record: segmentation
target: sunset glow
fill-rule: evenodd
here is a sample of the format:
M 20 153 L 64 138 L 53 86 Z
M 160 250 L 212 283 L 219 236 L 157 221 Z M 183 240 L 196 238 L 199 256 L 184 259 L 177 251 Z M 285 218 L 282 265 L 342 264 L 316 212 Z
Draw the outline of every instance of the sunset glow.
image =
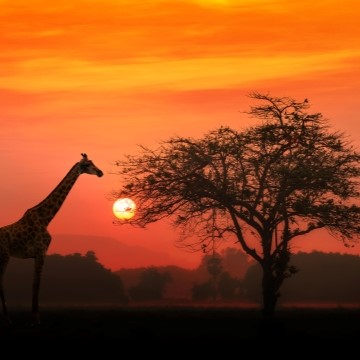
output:
M 151 251 L 152 263 L 146 263 L 146 257 L 134 259 L 133 266 L 176 264 L 190 268 L 198 266 L 202 253 L 191 254 L 173 246 L 179 235 L 164 221 L 145 230 L 113 226 L 112 204 L 106 195 L 120 187 L 122 179 L 114 175 L 116 161 L 125 154 L 137 153 L 139 144 L 151 147 L 175 135 L 198 137 L 223 124 L 239 129 L 255 123 L 244 114 L 250 104 L 247 94 L 254 90 L 268 92 L 275 96 L 287 96 L 302 100 L 308 98 L 313 112 L 322 112 L 335 128 L 348 133 L 355 144 L 359 146 L 360 130 L 358 115 L 360 84 L 360 2 L 353 0 L 302 1 L 242 0 L 147 0 L 138 2 L 127 0 L 74 0 L 70 1 L 18 0 L 0 0 L 0 44 L 0 93 L 1 117 L 0 156 L 2 172 L 1 183 L 0 227 L 15 222 L 28 209 L 47 196 L 85 151 L 104 172 L 104 177 L 97 181 L 89 177 L 81 177 L 50 226 L 54 239 L 48 251 L 65 253 L 59 237 L 73 235 L 115 239 L 119 242 Z M 294 243 L 294 251 L 321 250 L 360 254 L 360 247 L 347 248 L 327 234 L 316 234 Z M 128 259 L 117 258 L 104 246 L 98 256 L 107 267 L 120 268 Z M 75 247 L 66 251 L 77 252 Z

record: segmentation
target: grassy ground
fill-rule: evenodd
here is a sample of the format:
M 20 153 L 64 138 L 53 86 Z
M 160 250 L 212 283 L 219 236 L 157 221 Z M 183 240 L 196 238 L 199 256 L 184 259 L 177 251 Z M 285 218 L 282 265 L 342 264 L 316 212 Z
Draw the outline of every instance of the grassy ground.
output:
M 76 307 L 42 308 L 40 325 L 35 327 L 29 326 L 29 311 L 25 309 L 10 309 L 13 325 L 9 327 L 2 318 L 0 325 L 0 341 L 4 344 L 25 344 L 30 342 L 32 347 L 38 348 L 44 344 L 55 344 L 60 351 L 70 344 L 81 344 L 83 351 L 88 351 L 104 343 L 104 349 L 114 348 L 119 349 L 130 348 L 134 351 L 148 351 L 156 349 L 170 347 L 172 352 L 182 351 L 190 345 L 192 350 L 211 352 L 221 349 L 243 352 L 244 347 L 253 348 L 255 352 L 261 349 L 277 350 L 282 349 L 282 354 L 286 353 L 285 344 L 298 352 L 304 351 L 308 345 L 321 347 L 325 346 L 327 350 L 334 348 L 348 350 L 354 346 L 360 349 L 360 308 L 346 309 L 341 308 L 327 309 L 310 309 L 290 308 L 278 310 L 273 322 L 263 323 L 259 309 L 244 309 L 237 307 L 219 307 L 143 306 L 139 307 L 126 306 L 122 307 L 98 307 L 86 308 Z

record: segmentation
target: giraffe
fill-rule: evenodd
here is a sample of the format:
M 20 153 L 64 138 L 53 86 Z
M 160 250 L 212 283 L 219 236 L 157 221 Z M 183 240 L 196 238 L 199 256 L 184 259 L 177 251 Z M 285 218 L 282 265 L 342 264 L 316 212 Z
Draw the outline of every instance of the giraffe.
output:
M 16 222 L 0 228 L 0 296 L 2 305 L 3 315 L 10 326 L 11 322 L 8 312 L 5 297 L 3 283 L 4 274 L 11 257 L 26 259 L 30 258 L 34 258 L 34 266 L 32 290 L 31 325 L 36 325 L 40 324 L 39 308 L 39 294 L 42 271 L 47 251 L 51 241 L 51 236 L 47 229 L 49 224 L 58 212 L 76 181 L 81 174 L 86 174 L 95 175 L 99 177 L 103 176 L 103 172 L 89 159 L 85 153 L 81 153 L 82 159 L 75 164 L 61 181 L 47 197 L 35 206 L 26 210 L 23 216 Z

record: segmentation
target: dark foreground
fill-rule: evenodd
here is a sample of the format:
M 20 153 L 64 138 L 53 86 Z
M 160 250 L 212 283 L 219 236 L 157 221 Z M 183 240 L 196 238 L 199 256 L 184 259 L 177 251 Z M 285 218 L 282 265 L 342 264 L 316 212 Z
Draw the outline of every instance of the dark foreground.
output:
M 121 350 L 126 348 L 135 351 L 150 352 L 168 347 L 174 355 L 190 346 L 192 350 L 206 353 L 229 349 L 239 354 L 235 357 L 241 357 L 245 348 L 251 348 L 255 354 L 266 349 L 270 353 L 277 349 L 276 353 L 286 353 L 285 347 L 289 346 L 298 354 L 310 345 L 327 352 L 341 349 L 342 354 L 351 349 L 360 350 L 360 308 L 350 309 L 288 309 L 278 310 L 274 321 L 264 323 L 261 319 L 260 310 L 228 307 L 131 307 L 126 306 L 115 308 L 106 307 L 92 308 L 42 308 L 41 324 L 35 327 L 29 326 L 29 310 L 11 310 L 13 325 L 8 327 L 2 318 L 0 324 L 0 342 L 13 347 L 15 343 L 21 344 L 19 350 L 28 343 L 38 351 L 41 346 L 56 345 L 54 352 L 64 350 L 69 344 L 82 346 L 82 351 L 90 352 L 103 346 L 103 351 L 111 348 Z

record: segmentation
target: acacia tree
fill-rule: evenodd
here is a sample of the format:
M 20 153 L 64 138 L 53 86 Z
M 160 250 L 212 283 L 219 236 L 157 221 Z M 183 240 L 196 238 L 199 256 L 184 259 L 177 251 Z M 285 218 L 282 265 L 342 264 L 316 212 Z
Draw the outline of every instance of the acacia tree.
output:
M 137 216 L 125 223 L 141 228 L 167 217 L 175 227 L 182 230 L 180 241 L 185 245 L 195 250 L 209 249 L 229 237 L 234 237 L 245 253 L 259 263 L 262 269 L 263 318 L 273 317 L 283 281 L 297 270 L 290 265 L 291 243 L 293 239 L 322 228 L 349 245 L 359 240 L 360 226 L 360 208 L 356 203 L 359 197 L 360 154 L 343 133 L 331 131 L 328 121 L 319 113 L 308 113 L 309 104 L 307 100 L 300 102 L 288 97 L 276 97 L 255 92 L 248 95 L 256 104 L 246 113 L 260 122 L 242 131 L 223 126 L 208 133 L 201 139 L 175 137 L 163 142 L 154 150 L 140 145 L 140 155 L 125 155 L 124 159 L 116 162 L 123 184 L 121 190 L 112 192 L 114 197 L 128 196 L 137 200 Z

